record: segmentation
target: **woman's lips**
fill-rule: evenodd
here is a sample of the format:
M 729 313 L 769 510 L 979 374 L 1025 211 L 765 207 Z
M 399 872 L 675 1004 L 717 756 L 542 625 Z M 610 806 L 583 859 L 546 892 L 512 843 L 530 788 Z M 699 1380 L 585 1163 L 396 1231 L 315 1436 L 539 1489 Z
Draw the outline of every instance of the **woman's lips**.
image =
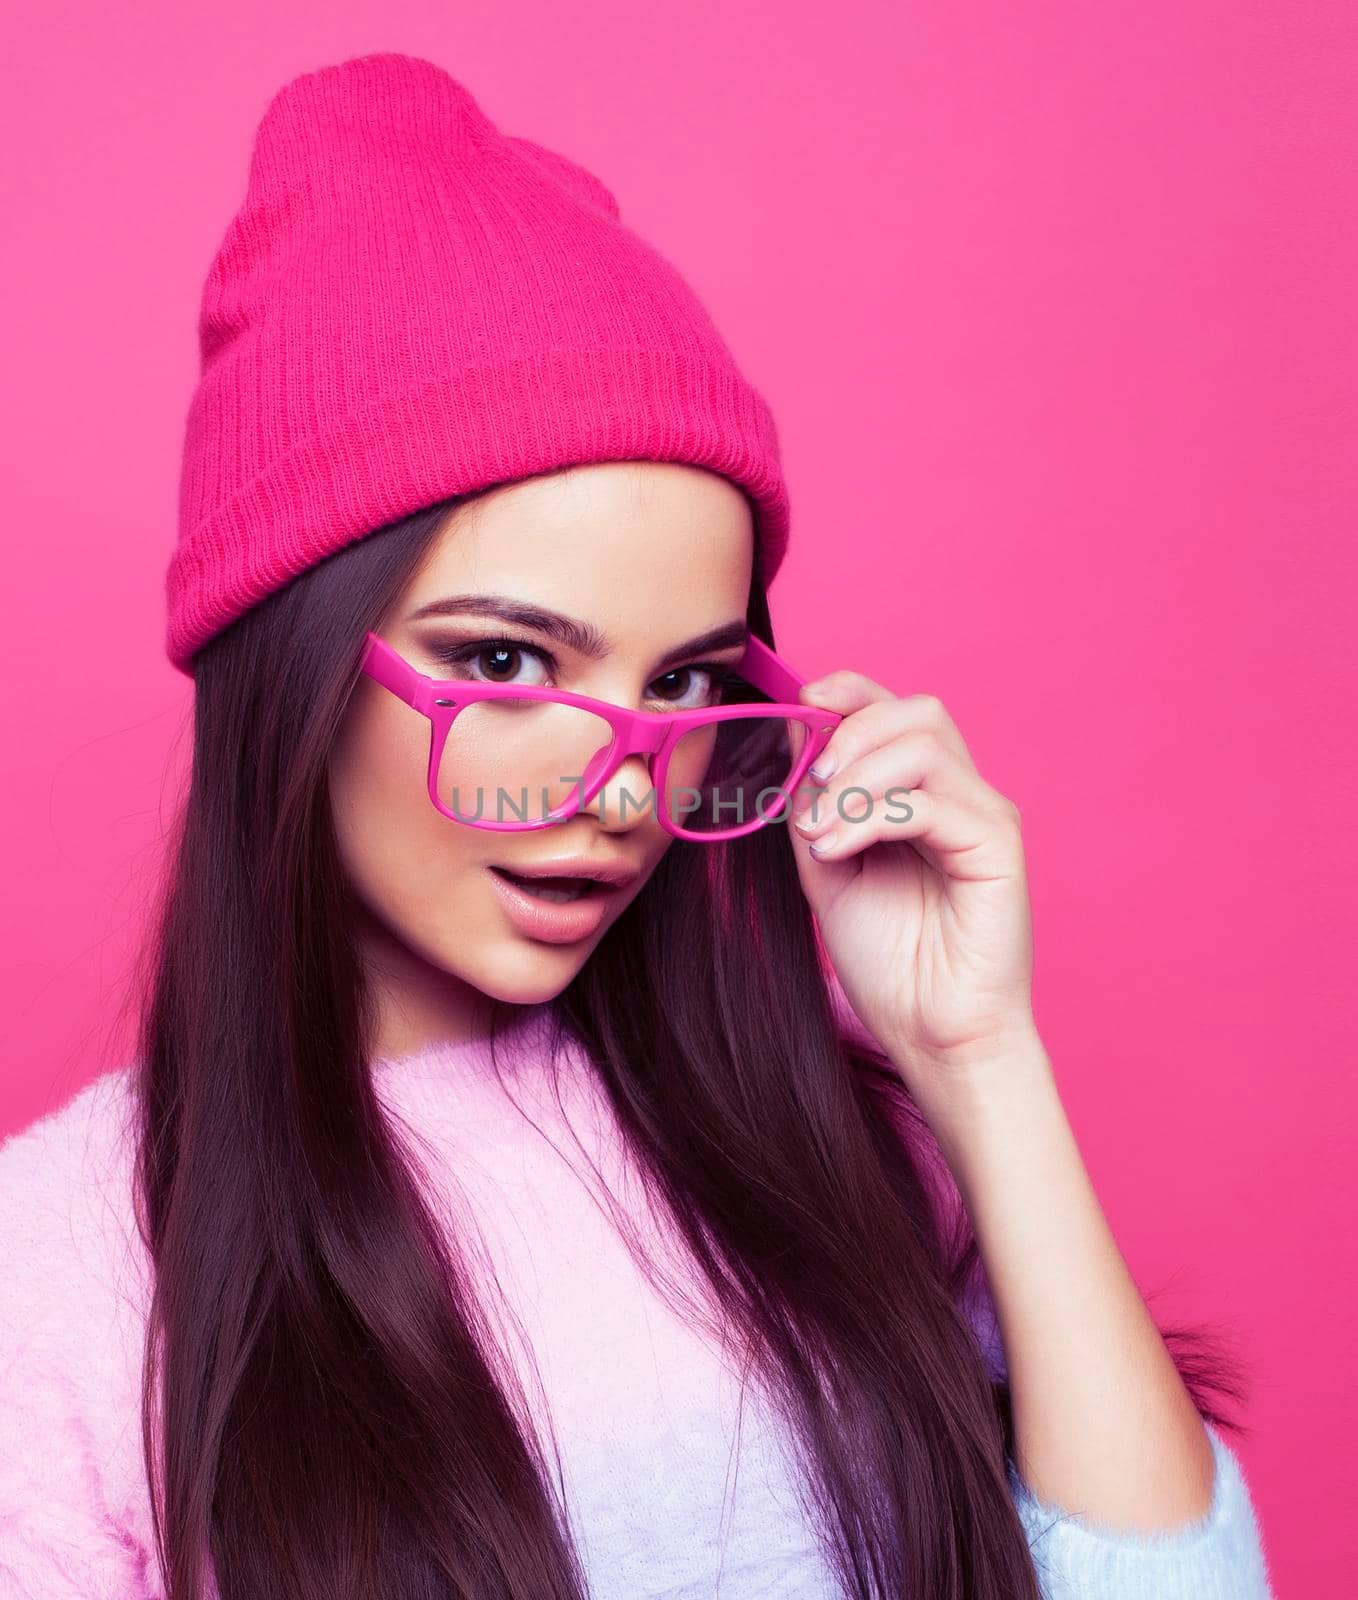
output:
M 505 869 L 491 867 L 488 871 L 509 921 L 521 935 L 543 942 L 562 944 L 576 943 L 596 933 L 608 915 L 618 890 L 594 880 L 581 897 L 572 901 L 552 901 L 535 894 L 524 883 L 505 876 Z M 563 880 L 541 880 L 557 887 Z

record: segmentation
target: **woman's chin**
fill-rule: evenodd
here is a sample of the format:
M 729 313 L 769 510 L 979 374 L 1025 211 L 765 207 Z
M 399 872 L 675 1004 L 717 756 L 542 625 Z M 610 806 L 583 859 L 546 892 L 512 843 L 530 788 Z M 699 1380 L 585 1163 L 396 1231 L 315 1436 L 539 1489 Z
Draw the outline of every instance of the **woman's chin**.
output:
M 555 999 L 583 967 L 593 943 L 570 946 L 542 944 L 520 938 L 511 938 L 475 978 L 476 986 L 492 998 L 509 1004 L 532 1005 Z

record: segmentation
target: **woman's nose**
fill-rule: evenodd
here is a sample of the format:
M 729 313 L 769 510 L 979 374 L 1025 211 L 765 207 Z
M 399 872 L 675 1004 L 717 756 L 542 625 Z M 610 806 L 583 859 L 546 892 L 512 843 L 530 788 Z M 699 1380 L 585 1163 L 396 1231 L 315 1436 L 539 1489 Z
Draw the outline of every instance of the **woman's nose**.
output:
M 608 831 L 629 831 L 646 821 L 657 822 L 656 801 L 648 760 L 644 755 L 628 756 L 595 796 L 580 808 L 582 812 L 594 816 Z

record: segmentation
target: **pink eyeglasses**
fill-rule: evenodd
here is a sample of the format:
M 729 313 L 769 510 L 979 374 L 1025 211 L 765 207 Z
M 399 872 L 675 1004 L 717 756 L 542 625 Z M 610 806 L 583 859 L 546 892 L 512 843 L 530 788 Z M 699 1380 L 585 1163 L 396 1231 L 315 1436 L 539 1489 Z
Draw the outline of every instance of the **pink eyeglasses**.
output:
M 361 657 L 361 670 L 430 721 L 431 737 L 427 782 L 429 798 L 440 813 L 459 823 L 500 831 L 534 830 L 564 821 L 593 799 L 629 757 L 644 756 L 653 789 L 638 806 L 623 793 L 620 814 L 644 810 L 653 795 L 660 824 L 675 837 L 714 843 L 745 835 L 779 818 L 842 715 L 796 703 L 803 681 L 775 652 L 752 634 L 739 664 L 718 673 L 722 704 L 667 712 L 635 711 L 573 692 L 537 686 L 434 679 L 416 670 L 378 634 L 368 632 Z M 494 796 L 495 815 L 484 815 L 487 793 Z

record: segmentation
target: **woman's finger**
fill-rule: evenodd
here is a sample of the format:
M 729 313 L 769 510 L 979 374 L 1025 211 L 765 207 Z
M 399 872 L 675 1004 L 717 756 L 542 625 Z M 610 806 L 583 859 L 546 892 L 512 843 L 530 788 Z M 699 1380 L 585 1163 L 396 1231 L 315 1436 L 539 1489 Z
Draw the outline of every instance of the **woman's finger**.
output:
M 843 712 L 846 718 L 834 731 L 815 767 L 818 772 L 841 770 L 876 744 L 910 730 L 929 731 L 968 764 L 975 765 L 958 726 L 938 697 L 927 693 L 898 697 L 859 674 L 831 674 L 836 683 L 831 689 L 820 687 L 830 680 L 819 680 L 802 691 L 820 708 Z
M 802 844 L 820 862 L 850 864 L 868 848 L 879 843 L 910 843 L 941 874 L 961 881 L 978 881 L 1009 873 L 1024 856 L 1017 819 L 979 812 L 956 797 L 920 788 L 906 792 L 893 786 L 889 795 L 876 798 L 870 812 L 864 800 L 860 814 L 851 813 L 852 820 L 835 819 L 833 825 L 808 838 L 801 833 Z
M 844 826 L 865 807 L 865 794 L 879 800 L 893 787 L 905 790 L 925 789 L 936 795 L 947 795 L 980 814 L 1006 818 L 1012 804 L 981 777 L 969 760 L 959 755 L 942 735 L 927 729 L 911 729 L 884 743 L 872 745 L 818 787 L 805 786 L 794 799 L 793 822 L 808 814 L 812 825 L 802 830 L 808 836 L 832 826 Z

